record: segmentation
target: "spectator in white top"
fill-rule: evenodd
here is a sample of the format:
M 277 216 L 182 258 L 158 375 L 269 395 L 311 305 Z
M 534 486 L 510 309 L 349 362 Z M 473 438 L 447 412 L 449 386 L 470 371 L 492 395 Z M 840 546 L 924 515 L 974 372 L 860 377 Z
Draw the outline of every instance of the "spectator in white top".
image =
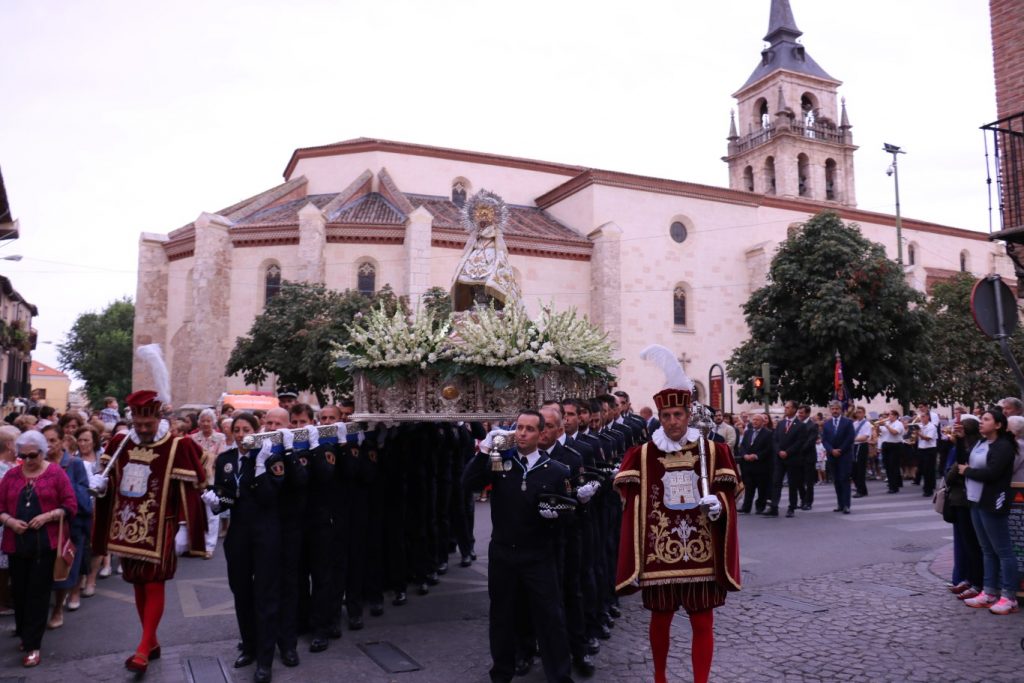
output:
M 932 414 L 928 409 L 927 404 L 921 404 L 919 411 L 919 429 L 917 438 L 918 474 L 922 481 L 922 496 L 929 497 L 933 495 L 936 479 L 936 465 L 938 437 L 938 423 L 932 421 Z
M 902 486 L 901 459 L 903 448 L 903 436 L 906 428 L 900 418 L 899 412 L 892 409 L 879 425 L 879 447 L 881 451 L 883 464 L 886 474 L 888 486 L 888 493 L 893 494 L 897 493 Z
M 862 407 L 856 407 L 854 417 L 854 454 L 852 478 L 856 491 L 853 495 L 854 498 L 864 497 L 868 495 L 866 480 L 867 463 L 872 433 L 872 425 L 866 417 L 866 410 Z

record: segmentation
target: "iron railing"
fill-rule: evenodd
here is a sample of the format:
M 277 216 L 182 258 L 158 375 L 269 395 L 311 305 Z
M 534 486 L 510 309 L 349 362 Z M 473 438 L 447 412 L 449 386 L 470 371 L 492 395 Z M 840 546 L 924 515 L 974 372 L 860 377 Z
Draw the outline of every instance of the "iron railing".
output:
M 990 232 L 992 232 L 992 180 L 994 174 L 996 199 L 1001 223 L 1001 231 L 1016 230 L 1024 231 L 1024 111 L 980 127 L 985 133 L 987 180 L 989 188 L 989 198 Z

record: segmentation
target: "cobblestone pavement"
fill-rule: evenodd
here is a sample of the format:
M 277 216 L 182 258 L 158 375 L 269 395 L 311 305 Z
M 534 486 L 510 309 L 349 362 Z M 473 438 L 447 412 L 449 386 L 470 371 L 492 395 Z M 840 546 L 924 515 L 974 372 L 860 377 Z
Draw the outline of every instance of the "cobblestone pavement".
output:
M 716 612 L 716 652 L 712 681 L 776 681 L 810 683 L 815 681 L 912 682 L 1024 681 L 1023 614 L 1000 617 L 962 606 L 931 570 L 944 571 L 950 551 L 946 548 L 919 562 L 877 564 L 788 583 L 763 586 L 730 595 L 725 606 Z M 290 670 L 275 662 L 275 682 L 324 682 L 333 681 L 418 683 L 440 681 L 486 682 L 488 676 L 486 598 L 478 574 L 447 594 L 423 599 L 424 610 L 391 619 L 394 609 L 363 632 L 348 632 L 325 653 L 312 655 L 301 649 L 302 666 Z M 623 601 L 623 615 L 598 657 L 599 673 L 591 680 L 636 683 L 652 680 L 646 634 L 647 614 L 633 597 Z M 11 639 L 11 653 L 0 672 L 0 676 L 23 676 L 29 681 L 131 681 L 123 668 L 124 653 L 77 657 L 67 661 L 46 660 L 40 669 L 24 671 L 18 665 Z M 163 659 L 154 662 L 146 681 L 186 681 L 186 659 L 219 658 L 231 681 L 251 681 L 252 669 L 232 670 L 236 639 L 233 630 L 221 639 L 194 644 L 165 647 Z M 356 646 L 369 641 L 387 641 L 399 646 L 422 667 L 420 671 L 387 675 Z M 684 616 L 674 622 L 670 666 L 671 681 L 690 681 L 689 626 Z M 544 679 L 538 667 L 520 682 L 537 683 Z

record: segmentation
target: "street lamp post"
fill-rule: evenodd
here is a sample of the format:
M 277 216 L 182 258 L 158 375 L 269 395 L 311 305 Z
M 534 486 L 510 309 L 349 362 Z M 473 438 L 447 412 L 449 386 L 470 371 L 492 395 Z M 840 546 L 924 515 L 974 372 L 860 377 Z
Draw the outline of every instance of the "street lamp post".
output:
M 883 143 L 883 151 L 892 154 L 893 159 L 891 164 L 887 171 L 887 175 L 894 176 L 895 192 L 895 209 L 897 241 L 897 262 L 901 267 L 903 263 L 902 228 L 899 193 L 898 172 L 897 155 L 906 153 L 900 147 L 889 143 Z

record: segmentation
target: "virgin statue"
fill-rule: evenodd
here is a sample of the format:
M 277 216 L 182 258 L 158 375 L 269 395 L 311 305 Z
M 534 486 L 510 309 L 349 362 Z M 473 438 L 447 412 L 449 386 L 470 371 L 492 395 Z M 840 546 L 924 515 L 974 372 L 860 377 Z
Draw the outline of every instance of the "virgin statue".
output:
M 469 234 L 464 251 L 457 268 L 451 291 L 454 311 L 468 310 L 479 304 L 486 305 L 493 302 L 495 308 L 500 309 L 510 302 L 517 303 L 520 298 L 520 292 L 511 267 L 503 233 L 508 221 L 509 211 L 501 197 L 486 190 L 481 190 L 467 200 L 462 208 L 462 222 Z

